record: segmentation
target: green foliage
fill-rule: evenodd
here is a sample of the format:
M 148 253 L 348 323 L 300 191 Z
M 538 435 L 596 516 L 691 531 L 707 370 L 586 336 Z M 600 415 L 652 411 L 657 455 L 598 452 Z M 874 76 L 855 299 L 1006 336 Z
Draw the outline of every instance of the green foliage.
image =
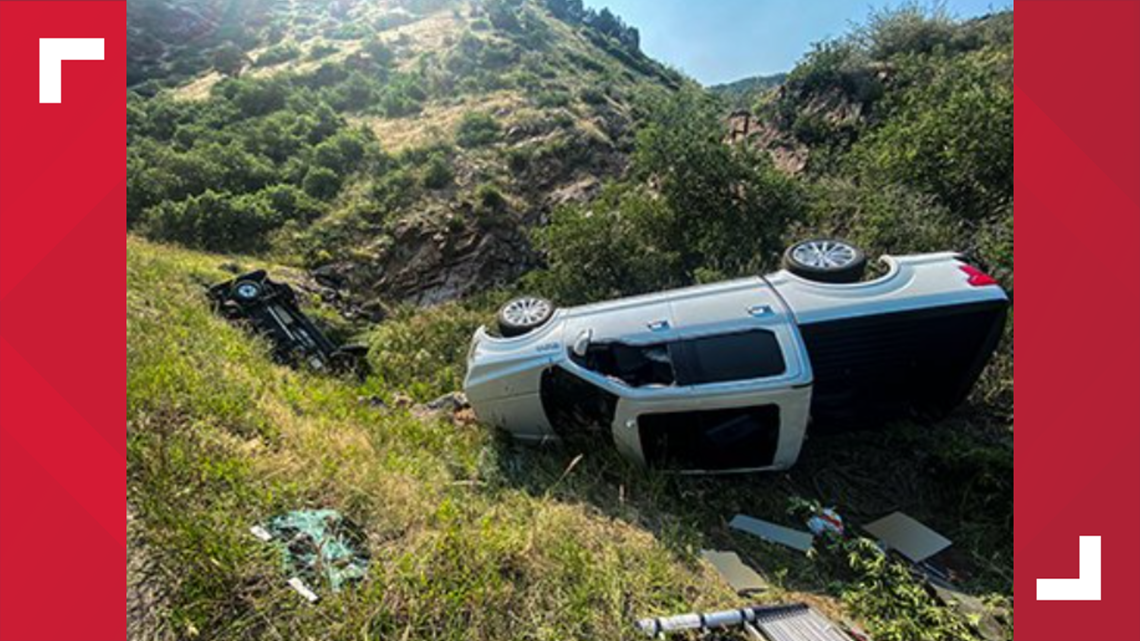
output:
M 501 134 L 501 126 L 494 116 L 485 112 L 473 111 L 465 114 L 459 124 L 456 133 L 456 142 L 463 147 L 470 148 L 486 146 L 498 141 Z
M 321 166 L 316 166 L 309 169 L 305 176 L 302 186 L 307 194 L 319 200 L 329 200 L 335 197 L 340 190 L 342 184 L 340 176 L 332 170 Z
M 454 171 L 448 159 L 441 153 L 433 153 L 425 165 L 423 172 L 423 184 L 426 189 L 442 189 L 451 184 L 454 178 Z
M 301 53 L 300 49 L 295 43 L 290 42 L 272 46 L 259 56 L 254 63 L 254 67 L 262 67 L 271 66 L 287 62 L 295 59 L 299 57 Z
M 238 46 L 232 42 L 228 42 L 215 50 L 212 57 L 213 65 L 218 71 L 224 75 L 235 77 L 240 74 L 248 62 L 248 58 Z
M 849 566 L 856 578 L 843 588 L 843 599 L 856 615 L 864 619 L 875 638 L 885 641 L 973 641 L 977 638 L 966 620 L 937 601 L 924 586 L 913 578 L 909 567 L 888 557 L 869 539 L 854 539 L 844 545 Z
M 327 104 L 288 75 L 268 79 L 234 79 L 218 84 L 208 101 L 197 103 L 179 102 L 164 98 L 133 102 L 128 126 L 131 143 L 128 149 L 128 224 L 153 238 L 217 250 L 255 251 L 267 246 L 267 235 L 288 221 L 305 227 L 325 212 L 320 201 L 335 198 L 343 183 L 369 164 L 380 163 L 383 157 L 370 130 L 348 127 Z M 220 219 L 230 215 L 236 217 L 231 225 Z M 209 205 L 218 207 L 216 212 L 204 211 Z
M 560 305 L 571 305 L 640 293 L 682 284 L 679 255 L 675 246 L 659 234 L 661 221 L 669 218 L 671 213 L 663 201 L 644 191 L 616 185 L 608 187 L 592 204 L 563 206 L 555 211 L 549 225 L 534 232 L 534 240 L 546 258 L 547 269 L 528 275 L 527 289 L 551 295 Z
M 869 133 L 853 148 L 848 162 L 865 180 L 900 183 L 936 195 L 943 204 L 967 219 L 976 220 L 993 216 L 1013 199 L 1013 109 L 1012 58 L 1005 52 L 986 49 L 951 58 L 908 59 L 900 71 L 902 78 L 912 79 L 908 87 L 884 101 L 884 124 Z
M 266 233 L 282 223 L 280 215 L 271 208 L 267 196 L 262 194 L 233 197 L 229 194 L 208 190 L 202 194 L 179 201 L 165 201 L 145 212 L 144 229 L 147 235 L 158 240 L 175 241 L 214 251 L 248 252 L 263 249 Z
M 782 238 L 785 227 L 802 214 L 802 200 L 798 184 L 776 170 L 765 155 L 753 152 L 750 147 L 725 145 L 719 112 L 706 95 L 684 89 L 673 97 L 652 101 L 646 122 L 638 133 L 634 158 L 635 175 L 656 183 L 672 214 L 667 220 L 660 221 L 663 238 L 672 238 L 679 255 L 683 277 L 690 280 L 698 267 L 729 275 L 742 274 L 772 264 L 782 249 Z
M 427 402 L 441 395 L 461 388 L 465 369 L 464 363 L 470 337 L 477 328 L 491 320 L 485 312 L 474 311 L 457 304 L 448 304 L 419 313 L 409 308 L 402 309 L 377 328 L 370 337 L 369 363 L 372 367 L 375 375 L 385 389 L 402 391 L 420 402 Z
M 497 186 L 491 183 L 485 183 L 478 186 L 475 192 L 475 197 L 476 213 L 482 216 L 495 216 L 504 213 L 508 206 L 508 201 Z
M 705 280 L 753 273 L 776 262 L 787 226 L 804 215 L 802 188 L 775 169 L 767 158 L 744 147 L 726 146 L 716 105 L 701 93 L 689 90 L 650 102 L 646 121 L 638 135 L 633 161 L 633 178 L 655 185 L 652 192 L 635 184 L 611 186 L 602 198 L 590 205 L 564 208 L 556 213 L 548 227 L 535 233 L 536 241 L 547 257 L 547 271 L 535 277 L 544 290 L 567 302 L 643 292 Z
M 840 178 L 823 178 L 810 186 L 809 214 L 806 220 L 790 232 L 788 239 L 816 236 L 845 238 L 863 248 L 870 257 L 888 253 L 898 255 L 931 251 L 940 248 L 956 248 L 964 233 L 962 221 L 953 215 L 932 196 L 898 185 L 867 185 Z

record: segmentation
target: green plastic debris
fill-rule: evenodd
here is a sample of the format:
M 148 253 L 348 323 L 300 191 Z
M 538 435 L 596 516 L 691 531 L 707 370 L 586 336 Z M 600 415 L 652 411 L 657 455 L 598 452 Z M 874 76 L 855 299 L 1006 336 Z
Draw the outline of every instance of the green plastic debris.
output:
M 333 509 L 292 511 L 272 518 L 262 526 L 253 528 L 254 534 L 264 539 L 263 533 L 267 533 L 272 541 L 280 547 L 285 568 L 293 575 L 303 577 L 313 585 L 327 584 L 335 593 L 347 584 L 358 581 L 366 576 L 370 558 L 360 528 Z

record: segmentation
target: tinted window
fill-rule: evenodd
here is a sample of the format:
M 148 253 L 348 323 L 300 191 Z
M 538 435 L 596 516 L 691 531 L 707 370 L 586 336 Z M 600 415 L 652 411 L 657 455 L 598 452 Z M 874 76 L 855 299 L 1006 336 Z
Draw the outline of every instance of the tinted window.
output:
M 674 361 L 678 382 L 683 385 L 694 385 L 769 377 L 783 374 L 787 369 L 778 340 L 773 332 L 766 330 L 753 330 L 744 332 L 684 340 L 673 345 Z
M 701 470 L 722 470 L 766 467 L 772 464 L 778 447 L 780 416 L 778 407 L 773 405 L 676 413 L 648 414 L 639 417 L 638 422 L 641 445 L 648 464 L 656 467 Z

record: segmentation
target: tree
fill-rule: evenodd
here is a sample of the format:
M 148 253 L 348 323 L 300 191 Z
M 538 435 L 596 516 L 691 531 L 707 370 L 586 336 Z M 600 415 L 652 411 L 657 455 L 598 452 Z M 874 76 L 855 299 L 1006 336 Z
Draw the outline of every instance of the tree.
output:
M 232 42 L 227 42 L 216 50 L 213 55 L 213 66 L 221 73 L 227 76 L 234 77 L 238 77 L 248 62 L 248 58 L 237 45 Z

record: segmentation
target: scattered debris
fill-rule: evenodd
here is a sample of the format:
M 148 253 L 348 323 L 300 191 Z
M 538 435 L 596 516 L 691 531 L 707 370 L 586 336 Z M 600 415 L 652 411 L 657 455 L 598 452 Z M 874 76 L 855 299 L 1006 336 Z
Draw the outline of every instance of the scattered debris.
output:
M 807 521 L 807 525 L 812 534 L 816 536 L 832 535 L 838 538 L 842 538 L 845 532 L 844 523 L 842 518 L 834 508 L 823 508 L 816 511 Z
M 398 392 L 392 396 L 392 406 L 399 409 L 404 409 L 412 407 L 415 403 L 414 399 L 410 396 L 402 392 Z
M 358 527 L 335 510 L 294 510 L 271 519 L 266 524 L 252 526 L 250 532 L 262 541 L 280 543 L 283 563 L 292 576 L 288 583 L 311 603 L 317 600 L 317 596 L 307 584 L 327 584 L 332 591 L 339 592 L 345 585 L 364 579 L 371 558 L 364 544 L 364 538 Z
M 705 630 L 743 625 L 751 637 L 760 641 L 853 641 L 837 624 L 828 620 L 805 603 L 792 604 L 763 607 L 759 606 L 709 613 L 693 613 L 667 617 L 642 619 L 635 624 L 641 632 L 651 637 L 688 630 Z
M 439 411 L 455 412 L 470 407 L 466 396 L 463 392 L 453 392 L 439 397 L 425 405 L 429 410 Z
M 734 551 L 702 550 L 701 555 L 703 559 L 713 565 L 730 586 L 739 594 L 744 594 L 765 591 L 769 587 L 767 581 L 753 569 L 744 563 Z
M 811 533 L 793 529 L 744 515 L 738 513 L 729 524 L 730 527 L 752 534 L 764 540 L 786 546 L 804 552 L 811 550 L 813 545 L 813 538 Z
M 794 604 L 780 608 L 770 608 L 760 612 L 754 620 L 755 625 L 761 635 L 757 638 L 769 641 L 852 641 L 850 636 L 837 624 L 829 620 L 806 604 Z
M 310 603 L 316 603 L 319 599 L 318 595 L 309 588 L 303 580 L 298 577 L 292 577 L 287 582 L 290 587 L 291 587 Z
M 370 395 L 368 396 L 359 396 L 357 399 L 358 403 L 369 406 L 374 409 L 384 409 L 388 407 L 383 398 L 377 395 Z
M 950 540 L 909 516 L 901 512 L 896 512 L 863 527 L 866 531 L 876 537 L 879 541 L 914 563 L 920 563 L 953 545 Z
M 274 357 L 280 362 L 295 365 L 305 364 L 316 370 L 352 371 L 362 376 L 366 374 L 367 366 L 365 359 L 368 347 L 353 345 L 337 347 L 324 335 L 300 309 L 295 292 L 289 285 L 272 281 L 264 270 L 258 270 L 209 287 L 208 294 L 218 312 L 231 321 L 247 321 L 257 333 L 267 336 L 275 344 Z

